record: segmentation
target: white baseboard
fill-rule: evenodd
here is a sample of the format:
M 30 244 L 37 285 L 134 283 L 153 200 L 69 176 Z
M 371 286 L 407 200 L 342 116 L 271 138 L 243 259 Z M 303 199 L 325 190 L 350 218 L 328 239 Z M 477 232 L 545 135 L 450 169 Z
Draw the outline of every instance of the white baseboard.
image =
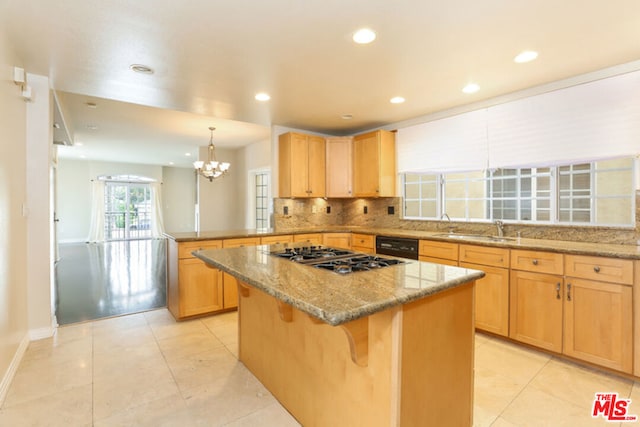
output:
M 26 334 L 20 343 L 8 368 L 5 374 L 0 383 L 0 406 L 2 406 L 6 397 L 9 387 L 13 379 L 23 357 L 25 353 L 30 341 L 29 334 Z
M 43 339 L 51 337 L 54 335 L 55 329 L 52 325 L 47 327 L 40 328 L 36 329 L 33 329 L 29 330 L 28 336 L 31 341 L 34 341 Z

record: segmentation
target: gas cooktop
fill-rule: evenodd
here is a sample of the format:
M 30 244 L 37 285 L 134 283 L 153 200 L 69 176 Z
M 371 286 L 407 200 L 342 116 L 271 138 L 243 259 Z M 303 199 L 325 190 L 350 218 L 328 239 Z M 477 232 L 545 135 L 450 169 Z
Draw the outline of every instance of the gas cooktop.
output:
M 308 262 L 322 259 L 340 257 L 354 255 L 355 253 L 349 250 L 333 248 L 321 246 L 302 246 L 304 247 L 290 248 L 286 248 L 282 251 L 275 252 L 271 252 L 272 255 L 298 262 Z
M 272 255 L 317 268 L 333 271 L 340 274 L 345 274 L 355 272 L 372 270 L 405 263 L 403 260 L 392 258 L 387 258 L 371 255 L 367 255 L 347 250 L 320 246 L 305 246 L 296 248 L 286 248 L 283 250 L 271 252 Z

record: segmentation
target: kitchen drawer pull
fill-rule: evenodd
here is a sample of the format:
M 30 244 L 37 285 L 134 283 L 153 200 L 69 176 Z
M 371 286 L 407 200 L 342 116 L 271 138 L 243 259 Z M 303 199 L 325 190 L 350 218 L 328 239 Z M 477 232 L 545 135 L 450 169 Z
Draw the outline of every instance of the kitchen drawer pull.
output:
M 594 272 L 598 273 L 600 272 L 600 268 L 599 266 L 595 266 L 594 268 Z
M 567 301 L 571 301 L 571 284 L 569 284 L 571 283 L 567 284 Z
M 539 260 L 535 259 L 532 261 L 533 265 L 538 265 L 538 261 Z
M 556 290 L 557 294 L 556 297 L 557 299 L 561 299 L 560 292 L 561 286 L 562 285 L 558 282 L 556 286 Z

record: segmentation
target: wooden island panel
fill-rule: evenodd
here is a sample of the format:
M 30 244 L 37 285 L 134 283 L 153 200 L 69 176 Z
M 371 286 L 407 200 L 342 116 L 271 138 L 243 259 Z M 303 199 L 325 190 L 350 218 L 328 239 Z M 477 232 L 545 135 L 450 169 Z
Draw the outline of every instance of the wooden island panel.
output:
M 239 314 L 239 359 L 305 427 L 346 425 L 379 426 L 472 425 L 474 327 L 473 322 L 473 282 L 419 300 L 391 308 L 339 326 L 330 326 L 294 308 L 284 310 L 280 301 L 253 287 L 241 283 Z

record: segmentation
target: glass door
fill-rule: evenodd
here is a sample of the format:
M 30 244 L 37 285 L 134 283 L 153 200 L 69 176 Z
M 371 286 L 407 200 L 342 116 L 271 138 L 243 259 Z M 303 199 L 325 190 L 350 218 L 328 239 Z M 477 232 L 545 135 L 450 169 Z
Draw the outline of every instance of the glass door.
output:
M 113 181 L 106 183 L 105 190 L 105 240 L 109 241 L 118 240 L 131 240 L 151 238 L 151 216 L 152 212 L 151 191 L 149 184 L 141 183 L 126 183 Z

